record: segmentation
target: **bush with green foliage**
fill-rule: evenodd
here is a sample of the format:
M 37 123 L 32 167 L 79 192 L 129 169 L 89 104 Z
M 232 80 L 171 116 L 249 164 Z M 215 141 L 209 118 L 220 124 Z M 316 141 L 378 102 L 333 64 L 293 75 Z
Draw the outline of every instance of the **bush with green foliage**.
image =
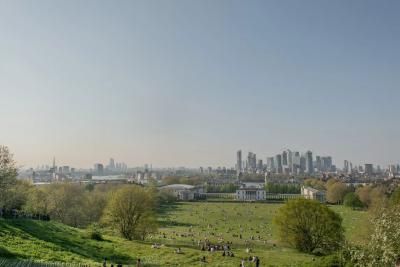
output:
M 325 205 L 313 200 L 301 199 L 289 200 L 284 206 L 279 209 L 274 219 L 274 223 L 277 228 L 280 240 L 292 246 L 302 252 L 321 255 L 327 255 L 337 250 L 341 245 L 344 240 L 344 230 L 342 226 L 342 218 L 336 213 Z
M 360 209 L 364 207 L 364 205 L 359 198 L 358 195 L 353 192 L 350 192 L 345 195 L 343 203 L 345 206 L 350 207 L 353 209 Z
M 92 223 L 94 224 L 89 225 L 87 229 L 87 234 L 88 238 L 99 241 L 103 241 L 104 240 L 102 235 L 100 226 L 96 223 Z

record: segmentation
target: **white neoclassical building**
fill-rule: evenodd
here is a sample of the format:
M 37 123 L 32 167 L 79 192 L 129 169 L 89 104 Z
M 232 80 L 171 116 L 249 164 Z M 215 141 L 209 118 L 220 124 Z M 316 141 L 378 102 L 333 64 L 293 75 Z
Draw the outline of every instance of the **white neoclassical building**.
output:
M 259 201 L 266 200 L 266 191 L 264 190 L 263 183 L 259 184 L 258 184 L 252 183 L 254 184 L 241 184 L 240 188 L 236 191 L 236 198 L 237 200 L 246 201 Z

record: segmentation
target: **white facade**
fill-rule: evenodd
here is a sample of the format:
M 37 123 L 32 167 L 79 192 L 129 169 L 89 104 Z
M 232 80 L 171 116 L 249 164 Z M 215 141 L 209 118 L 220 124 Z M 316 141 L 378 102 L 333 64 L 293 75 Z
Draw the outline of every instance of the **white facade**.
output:
M 237 200 L 246 201 L 258 201 L 265 200 L 266 198 L 266 191 L 262 189 L 252 188 L 243 188 L 236 191 L 236 198 Z
M 180 184 L 173 184 L 171 185 L 164 186 L 159 189 L 164 190 L 166 190 L 174 194 L 178 200 L 184 200 L 184 201 L 197 199 L 199 195 L 203 193 L 203 188 L 190 185 Z
M 326 202 L 326 196 L 325 191 L 318 190 L 310 187 L 301 186 L 301 194 L 304 198 L 314 200 L 316 200 L 322 203 Z

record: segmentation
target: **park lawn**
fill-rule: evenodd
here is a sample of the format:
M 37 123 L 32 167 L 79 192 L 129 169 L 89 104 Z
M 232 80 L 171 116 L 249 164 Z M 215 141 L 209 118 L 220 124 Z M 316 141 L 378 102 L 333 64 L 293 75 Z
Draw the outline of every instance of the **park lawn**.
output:
M 253 251 L 250 255 L 256 255 L 261 258 L 262 266 L 269 264 L 279 266 L 293 266 L 310 263 L 313 257 L 305 254 L 300 253 L 279 243 L 274 225 L 272 221 L 276 211 L 284 204 L 248 203 L 242 203 L 195 202 L 191 203 L 179 203 L 176 208 L 166 212 L 162 219 L 164 226 L 160 231 L 166 234 L 166 238 L 159 236 L 157 242 L 178 246 L 197 247 L 197 241 L 206 238 L 215 244 L 220 240 L 232 242 L 233 251 L 238 258 L 246 257 L 250 256 L 245 252 L 245 248 L 250 247 Z M 346 238 L 351 242 L 361 244 L 365 239 L 365 224 L 367 221 L 367 213 L 362 211 L 355 211 L 343 206 L 331 206 L 331 208 L 342 216 L 345 229 Z
M 337 205 L 333 206 L 330 206 L 334 211 L 341 215 L 343 219 L 343 227 L 344 225 L 346 239 L 351 243 L 359 245 L 366 244 L 370 238 L 370 234 L 372 230 L 372 226 L 369 215 L 367 211 L 357 211 L 345 206 L 341 205 Z
M 160 234 L 156 234 L 145 242 L 124 240 L 116 234 L 110 233 L 104 235 L 105 241 L 97 241 L 87 238 L 85 231 L 54 222 L 46 222 L 27 220 L 8 220 L 0 219 L 0 257 L 23 259 L 30 259 L 46 262 L 86 263 L 97 267 L 104 257 L 115 263 L 129 264 L 133 266 L 137 258 L 141 258 L 145 266 L 200 266 L 199 258 L 206 255 L 208 266 L 238 266 L 241 258 L 257 255 L 261 260 L 261 266 L 296 266 L 309 264 L 313 257 L 286 247 L 277 241 L 275 230 L 272 219 L 277 210 L 283 204 L 245 203 L 221 203 L 191 202 L 172 205 L 161 210 L 160 225 Z M 342 206 L 333 206 L 334 210 L 342 215 L 347 237 L 351 242 L 361 242 L 359 235 L 366 217 L 366 213 L 349 209 Z M 223 257 L 220 252 L 202 252 L 197 245 L 197 241 L 207 237 L 213 243 L 217 243 L 219 239 L 232 242 L 232 247 L 235 257 Z M 156 242 L 164 245 L 159 249 L 151 249 L 151 244 Z M 183 254 L 175 254 L 174 250 L 178 247 L 182 248 Z M 245 251 L 246 246 L 254 250 L 249 255 Z M 242 234 L 242 239 L 237 235 Z

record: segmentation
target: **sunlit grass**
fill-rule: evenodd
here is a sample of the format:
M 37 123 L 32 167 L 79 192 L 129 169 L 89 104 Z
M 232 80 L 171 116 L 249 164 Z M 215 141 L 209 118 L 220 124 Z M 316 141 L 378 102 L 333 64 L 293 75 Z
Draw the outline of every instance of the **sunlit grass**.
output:
M 160 234 L 156 234 L 145 242 L 133 241 L 127 241 L 115 235 L 108 234 L 104 235 L 104 241 L 97 241 L 88 239 L 85 231 L 69 227 L 59 223 L 24 220 L 6 220 L 0 219 L 0 257 L 23 259 L 32 259 L 37 261 L 52 262 L 83 263 L 100 265 L 104 257 L 114 263 L 118 263 L 134 265 L 137 258 L 141 258 L 145 266 L 200 266 L 200 258 L 205 255 L 209 266 L 238 266 L 241 258 L 257 255 L 261 260 L 261 266 L 293 266 L 306 265 L 311 262 L 312 256 L 300 253 L 281 244 L 277 240 L 272 220 L 276 211 L 283 204 L 239 203 L 213 203 L 195 202 L 193 203 L 181 203 L 162 210 Z M 368 222 L 366 212 L 356 211 L 340 206 L 331 207 L 343 217 L 343 223 L 346 229 L 346 236 L 350 241 L 358 243 L 365 242 L 365 224 Z M 213 243 L 230 241 L 235 257 L 223 257 L 220 252 L 212 252 L 201 251 L 197 244 L 197 240 L 203 240 L 207 238 Z M 150 244 L 156 242 L 164 245 L 159 249 L 152 249 Z M 182 247 L 183 254 L 175 254 L 174 250 L 178 247 Z M 249 255 L 245 250 L 248 246 L 253 250 Z

